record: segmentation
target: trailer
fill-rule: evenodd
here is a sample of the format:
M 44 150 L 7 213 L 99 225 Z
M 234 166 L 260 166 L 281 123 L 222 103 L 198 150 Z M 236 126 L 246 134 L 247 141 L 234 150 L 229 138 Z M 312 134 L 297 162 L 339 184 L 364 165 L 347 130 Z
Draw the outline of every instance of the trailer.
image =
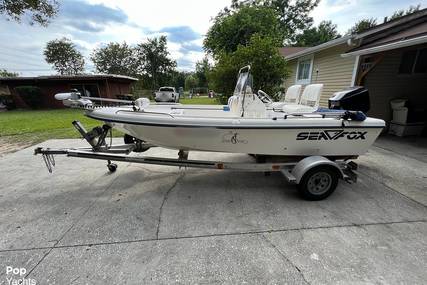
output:
M 60 148 L 56 149 L 39 147 L 35 149 L 34 154 L 41 155 L 48 170 L 51 174 L 56 164 L 55 155 L 63 155 L 70 157 L 102 160 L 107 161 L 107 167 L 110 172 L 115 172 L 119 166 L 114 162 L 124 162 L 193 168 L 198 168 L 233 171 L 262 172 L 267 175 L 272 172 L 281 172 L 288 182 L 296 184 L 299 192 L 305 200 L 321 200 L 332 194 L 336 188 L 340 179 L 350 183 L 357 182 L 357 165 L 352 159 L 356 157 L 326 157 L 320 156 L 294 157 L 267 156 L 253 155 L 253 162 L 234 162 L 207 160 L 194 160 L 188 159 L 189 151 L 179 149 L 177 158 L 154 157 L 143 155 L 131 155 L 131 153 L 142 153 L 151 148 L 156 146 L 134 138 L 125 134 L 124 144 L 112 145 L 111 127 L 105 124 L 101 127 L 96 127 L 88 132 L 80 122 L 74 120 L 73 125 L 90 145 L 89 147 L 71 148 Z M 108 144 L 108 136 L 110 136 L 110 140 Z

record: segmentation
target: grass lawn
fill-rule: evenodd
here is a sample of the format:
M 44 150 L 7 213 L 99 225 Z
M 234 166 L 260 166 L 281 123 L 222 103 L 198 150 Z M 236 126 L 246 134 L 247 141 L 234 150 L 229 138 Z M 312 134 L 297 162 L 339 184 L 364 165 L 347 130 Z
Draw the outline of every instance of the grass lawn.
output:
M 100 124 L 95 120 L 85 117 L 82 110 L 72 109 L 57 109 L 55 110 L 18 110 L 3 112 L 0 113 L 0 137 L 3 141 L 12 143 L 35 144 L 49 139 L 64 138 L 78 138 L 81 136 L 72 125 L 72 120 L 78 120 L 81 122 L 89 129 Z
M 187 98 L 184 98 L 180 99 L 180 103 L 185 104 L 205 105 L 214 105 L 221 104 L 215 99 L 217 98 L 199 97 L 194 97 L 191 99 Z
M 89 130 L 94 127 L 102 123 L 84 116 L 83 110 L 73 109 L 55 109 L 53 110 L 16 110 L 4 112 L 0 112 L 0 143 L 5 143 L 27 145 L 35 144 L 50 139 L 75 138 L 80 138 L 81 136 L 73 126 L 71 121 L 78 120 Z M 186 104 L 219 104 L 216 99 L 205 97 L 193 97 L 192 99 L 186 98 L 181 99 L 179 103 Z M 113 131 L 114 137 L 123 135 L 117 131 Z

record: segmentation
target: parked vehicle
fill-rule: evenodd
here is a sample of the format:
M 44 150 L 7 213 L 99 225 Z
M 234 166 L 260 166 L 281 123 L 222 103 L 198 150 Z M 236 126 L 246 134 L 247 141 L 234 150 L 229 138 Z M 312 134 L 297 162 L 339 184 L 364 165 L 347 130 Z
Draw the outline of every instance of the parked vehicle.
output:
M 160 86 L 159 91 L 155 92 L 155 101 L 158 102 L 179 102 L 180 95 L 179 94 L 175 89 L 174 87 L 161 87 Z

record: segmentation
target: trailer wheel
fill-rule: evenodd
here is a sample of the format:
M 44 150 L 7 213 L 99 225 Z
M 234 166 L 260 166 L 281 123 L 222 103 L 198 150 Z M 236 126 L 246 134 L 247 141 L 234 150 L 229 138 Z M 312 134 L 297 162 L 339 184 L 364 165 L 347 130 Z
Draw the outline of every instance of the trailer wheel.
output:
M 109 163 L 107 166 L 108 170 L 112 173 L 114 173 L 117 169 L 118 165 L 114 163 Z
M 337 170 L 332 167 L 328 166 L 318 166 L 309 170 L 305 173 L 297 186 L 300 194 L 304 199 L 312 201 L 316 201 L 321 200 L 326 198 L 333 193 L 337 186 L 339 178 L 339 174 Z

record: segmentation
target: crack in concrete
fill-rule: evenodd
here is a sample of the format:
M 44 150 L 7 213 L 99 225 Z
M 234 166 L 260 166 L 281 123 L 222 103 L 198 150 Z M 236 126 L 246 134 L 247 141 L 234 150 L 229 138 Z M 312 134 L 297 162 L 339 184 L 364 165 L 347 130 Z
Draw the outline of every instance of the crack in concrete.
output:
M 291 265 L 297 270 L 304 281 L 305 283 L 310 285 L 310 282 L 308 282 L 303 273 L 301 269 L 288 258 L 283 252 L 278 249 L 274 243 L 265 236 L 265 234 L 260 234 L 260 235 L 272 249 L 278 253 L 287 263 Z
M 36 264 L 25 276 L 25 278 L 28 278 L 33 271 L 38 267 L 51 252 L 55 247 L 56 249 L 58 245 L 63 239 L 74 227 L 83 217 L 96 203 L 100 197 L 104 195 L 111 187 L 114 183 L 119 177 L 118 174 L 109 184 L 97 197 L 77 218 L 73 221 L 71 225 L 56 241 L 51 247 L 47 247 L 44 249 L 49 249 L 48 252 L 43 255 L 43 256 Z M 96 183 L 96 181 L 95 181 L 88 186 L 90 187 Z M 130 163 L 125 167 L 125 168 L 129 167 Z
M 136 243 L 146 242 L 161 241 L 192 239 L 215 237 L 240 236 L 241 235 L 257 235 L 267 233 L 280 233 L 300 231 L 319 230 L 327 229 L 344 228 L 349 228 L 371 226 L 391 225 L 400 224 L 423 223 L 427 223 L 427 219 L 423 219 L 419 220 L 400 221 L 390 222 L 366 223 L 359 224 L 355 224 L 333 225 L 329 226 L 307 227 L 298 228 L 280 229 L 261 230 L 244 232 L 239 232 L 223 233 L 200 235 L 186 236 L 168 237 L 160 238 L 138 239 L 134 240 L 114 241 L 109 242 L 89 243 L 76 244 L 56 246 L 54 247 L 35 247 L 31 248 L 11 249 L 0 250 L 0 253 L 11 252 L 16 252 L 37 250 L 52 249 L 72 248 L 93 246 L 114 245 Z
M 185 169 L 184 172 L 179 176 L 177 178 L 173 184 L 166 192 L 163 198 L 162 203 L 159 210 L 159 214 L 156 232 L 156 240 L 160 239 L 159 238 L 159 234 L 161 222 L 161 219 L 164 205 L 171 191 L 176 187 L 179 182 L 185 175 Z

